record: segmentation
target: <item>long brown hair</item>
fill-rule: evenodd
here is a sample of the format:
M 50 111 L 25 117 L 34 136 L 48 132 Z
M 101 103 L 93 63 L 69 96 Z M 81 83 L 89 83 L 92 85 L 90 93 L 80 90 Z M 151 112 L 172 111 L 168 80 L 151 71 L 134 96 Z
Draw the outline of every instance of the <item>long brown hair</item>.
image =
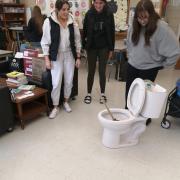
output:
M 33 17 L 35 21 L 35 23 L 37 27 L 39 34 L 42 34 L 42 28 L 44 21 L 45 18 L 44 17 L 41 12 L 41 10 L 39 6 L 34 6 L 33 9 L 33 14 L 32 12 L 33 16 Z
M 149 16 L 148 23 L 145 27 L 145 32 L 144 36 L 145 40 L 145 45 L 150 45 L 150 39 L 152 35 L 153 35 L 156 30 L 157 26 L 157 23 L 160 18 L 160 17 L 156 12 L 154 8 L 154 6 L 151 0 L 140 0 L 136 7 L 135 12 L 133 23 L 133 27 L 132 40 L 133 44 L 136 45 L 138 44 L 140 36 L 142 26 L 139 24 L 138 19 L 138 15 L 143 12 L 148 12 Z

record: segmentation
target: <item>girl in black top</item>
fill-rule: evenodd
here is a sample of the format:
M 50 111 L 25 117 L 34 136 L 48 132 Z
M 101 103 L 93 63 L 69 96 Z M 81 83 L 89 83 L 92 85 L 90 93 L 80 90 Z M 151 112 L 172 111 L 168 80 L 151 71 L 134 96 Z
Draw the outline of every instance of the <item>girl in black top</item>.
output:
M 30 19 L 28 23 L 27 31 L 26 32 L 27 40 L 30 42 L 40 42 L 42 37 L 43 31 L 42 33 L 42 28 L 44 21 L 46 17 L 47 16 L 42 15 L 41 12 L 41 8 L 40 10 L 39 6 L 34 6 L 32 13 L 32 17 Z
M 96 62 L 98 59 L 99 63 L 99 68 L 100 86 L 101 92 L 100 103 L 102 103 L 107 100 L 105 94 L 106 75 L 105 74 L 106 70 L 106 66 L 107 60 L 111 58 L 114 49 L 115 37 L 115 27 L 113 14 L 108 10 L 107 5 L 107 1 L 105 0 L 93 0 L 93 4 L 91 8 L 86 14 L 84 21 L 83 28 L 83 39 L 82 37 L 83 48 L 87 50 L 88 68 L 87 89 L 87 93 L 88 93 L 84 100 L 85 103 L 90 104 L 91 102 L 91 93 L 94 80 L 94 76 L 96 67 Z

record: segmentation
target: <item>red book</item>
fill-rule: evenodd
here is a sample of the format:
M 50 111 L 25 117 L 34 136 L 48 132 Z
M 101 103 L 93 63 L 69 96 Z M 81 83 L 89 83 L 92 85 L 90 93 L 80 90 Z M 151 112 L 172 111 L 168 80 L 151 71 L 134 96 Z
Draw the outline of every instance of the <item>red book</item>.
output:
M 31 49 L 27 49 L 25 50 L 23 55 L 25 56 L 23 57 L 38 57 L 38 50 Z

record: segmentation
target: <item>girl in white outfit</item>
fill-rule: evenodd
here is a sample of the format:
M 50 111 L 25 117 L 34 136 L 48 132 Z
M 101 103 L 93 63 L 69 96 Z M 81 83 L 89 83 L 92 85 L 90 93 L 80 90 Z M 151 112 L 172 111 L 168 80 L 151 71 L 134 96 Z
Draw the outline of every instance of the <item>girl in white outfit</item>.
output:
M 67 0 L 57 0 L 55 4 L 56 10 L 52 13 L 51 17 L 46 19 L 43 26 L 43 35 L 41 41 L 41 45 L 45 56 L 46 68 L 51 70 L 52 80 L 52 90 L 51 94 L 53 105 L 54 107 L 49 116 L 49 118 L 55 118 L 58 112 L 58 108 L 60 95 L 60 91 L 62 82 L 62 77 L 64 77 L 64 102 L 63 104 L 64 108 L 67 112 L 71 112 L 71 109 L 68 103 L 68 100 L 70 96 L 73 83 L 74 70 L 75 66 L 79 69 L 80 63 L 80 58 L 81 42 L 79 29 L 77 25 L 74 21 L 72 16 L 69 12 L 70 6 Z

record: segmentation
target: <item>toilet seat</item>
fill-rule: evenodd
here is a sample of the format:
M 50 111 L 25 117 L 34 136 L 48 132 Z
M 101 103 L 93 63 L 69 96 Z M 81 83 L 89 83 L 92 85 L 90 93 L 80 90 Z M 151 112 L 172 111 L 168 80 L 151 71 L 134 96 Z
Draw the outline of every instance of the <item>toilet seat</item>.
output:
M 143 80 L 139 78 L 136 78 L 131 85 L 130 89 L 129 90 L 127 101 L 127 106 L 129 110 L 132 114 L 133 116 L 137 117 L 140 113 L 143 107 L 145 100 L 145 92 L 146 94 L 145 84 Z

